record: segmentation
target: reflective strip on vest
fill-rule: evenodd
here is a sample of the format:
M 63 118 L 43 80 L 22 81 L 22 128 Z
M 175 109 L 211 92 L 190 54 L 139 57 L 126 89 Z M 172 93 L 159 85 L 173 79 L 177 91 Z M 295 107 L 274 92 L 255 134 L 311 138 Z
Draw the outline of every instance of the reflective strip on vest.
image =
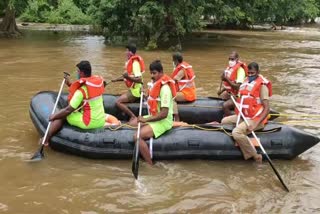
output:
M 247 109 L 249 109 L 249 105 L 244 105 L 243 103 L 244 99 L 249 98 L 254 98 L 254 97 L 248 94 L 249 95 L 242 95 L 241 97 L 240 110 L 244 109 L 245 113 L 246 111 L 246 116 L 248 113 Z M 245 117 L 248 119 L 253 119 L 260 115 L 262 112 L 264 108 L 263 109 L 263 105 L 253 117 Z M 256 98 L 257 104 L 261 104 L 262 102 L 260 98 Z M 239 117 L 238 119 L 237 123 L 239 121 Z
M 103 85 L 103 81 L 102 83 L 98 85 L 90 82 L 88 81 L 86 81 L 86 83 L 88 86 L 97 87 L 101 87 Z
M 186 69 L 191 68 L 193 67 L 190 65 L 186 66 L 183 64 L 181 64 L 181 68 L 182 67 Z
M 161 101 L 161 99 L 159 97 L 155 98 L 153 98 L 150 96 L 148 96 L 148 100 L 154 100 Z
M 81 106 L 74 110 L 74 112 L 81 110 L 85 105 L 91 101 L 98 100 L 98 99 L 103 97 L 102 96 L 102 95 L 95 97 L 94 97 L 90 99 L 85 99 L 83 100 L 83 104 Z
M 192 88 L 194 87 L 193 80 L 194 80 L 196 76 L 195 75 L 189 80 L 180 80 L 178 81 L 179 87 L 180 92 L 183 88 Z

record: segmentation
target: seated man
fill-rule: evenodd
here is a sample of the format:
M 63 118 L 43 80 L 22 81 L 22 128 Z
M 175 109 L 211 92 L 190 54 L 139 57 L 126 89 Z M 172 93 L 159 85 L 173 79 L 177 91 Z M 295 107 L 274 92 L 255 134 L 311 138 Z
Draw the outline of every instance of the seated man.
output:
M 173 80 L 168 76 L 163 73 L 163 68 L 160 61 L 156 60 L 150 64 L 151 79 L 153 80 L 153 85 L 149 92 L 148 104 L 150 115 L 143 117 L 138 117 L 136 123 L 140 121 L 142 126 L 140 132 L 140 152 L 146 162 L 152 165 L 152 162 L 148 147 L 144 141 L 153 137 L 157 138 L 167 131 L 171 129 L 173 124 L 173 98 L 176 94 L 175 85 Z M 136 144 L 137 138 L 137 132 L 134 135 L 134 141 Z
M 259 67 L 257 63 L 253 62 L 248 65 L 248 77 L 240 87 L 239 92 L 240 97 L 237 102 L 240 109 L 249 122 L 249 128 L 246 124 L 242 119 L 238 111 L 236 111 L 236 115 L 226 117 L 222 120 L 221 124 L 236 124 L 236 127 L 232 130 L 232 135 L 234 139 L 239 146 L 243 154 L 245 160 L 252 158 L 258 162 L 262 162 L 262 155 L 258 154 L 247 135 L 255 130 L 262 129 L 267 122 L 267 117 L 269 113 L 269 98 L 272 94 L 272 88 L 271 83 L 265 78 L 261 75 L 259 75 Z
M 125 65 L 125 70 L 124 74 L 119 78 L 111 81 L 113 82 L 124 81 L 129 90 L 118 98 L 116 102 L 116 106 L 130 117 L 130 121 L 134 120 L 136 117 L 132 111 L 126 106 L 126 103 L 131 103 L 136 101 L 139 100 L 140 96 L 141 89 L 143 81 L 142 78 L 142 73 L 144 73 L 145 67 L 143 59 L 138 55 L 136 53 L 136 46 L 134 45 L 128 45 L 127 47 L 126 45 L 127 51 L 126 50 L 127 57 L 127 61 Z
M 232 96 L 236 97 L 240 86 L 243 82 L 247 75 L 247 71 L 248 69 L 246 65 L 247 64 L 245 64 L 239 60 L 239 56 L 237 52 L 234 51 L 230 54 L 229 59 L 229 64 L 225 71 L 224 72 L 221 77 L 221 82 L 222 80 L 224 85 L 222 91 L 220 87 L 218 94 L 222 99 L 226 100 L 223 105 L 224 115 L 224 116 L 228 116 L 231 115 L 231 111 L 234 107 L 234 105 L 230 97 L 231 96 Z
M 45 140 L 45 145 L 48 145 L 52 136 L 60 130 L 66 120 L 70 125 L 78 127 L 82 129 L 91 129 L 100 128 L 104 127 L 106 118 L 105 119 L 105 115 L 102 95 L 104 91 L 104 82 L 102 77 L 96 76 L 91 76 L 91 64 L 87 61 L 82 61 L 76 65 L 77 69 L 77 76 L 79 80 L 71 84 L 69 79 L 66 81 L 69 86 L 69 94 L 68 99 L 69 103 L 68 106 L 62 109 L 58 112 L 50 116 L 48 120 L 52 122 L 48 132 L 47 138 Z
M 175 80 L 177 94 L 175 98 L 174 107 L 174 118 L 175 122 L 180 120 L 178 112 L 177 102 L 192 102 L 196 100 L 196 91 L 194 79 L 195 79 L 194 70 L 193 72 L 192 66 L 187 63 L 188 62 L 183 61 L 183 57 L 180 52 L 179 54 L 178 52 L 172 55 L 173 64 L 174 66 L 174 70 L 171 76 L 172 79 Z

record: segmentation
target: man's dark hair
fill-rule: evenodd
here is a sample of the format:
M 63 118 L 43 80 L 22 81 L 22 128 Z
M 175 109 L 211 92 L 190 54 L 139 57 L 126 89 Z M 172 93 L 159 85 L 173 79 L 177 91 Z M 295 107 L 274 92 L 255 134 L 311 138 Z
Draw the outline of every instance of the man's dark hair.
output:
M 89 61 L 84 60 L 82 61 L 81 61 L 76 65 L 79 69 L 82 73 L 83 72 L 86 77 L 90 77 L 91 75 L 91 66 Z
M 172 59 L 175 61 L 179 61 L 177 62 L 182 63 L 183 59 L 183 57 L 181 53 L 179 52 L 177 52 L 172 55 Z
M 128 50 L 134 54 L 136 53 L 137 49 L 135 44 L 128 44 L 126 47 Z
M 248 69 L 250 70 L 253 69 L 257 71 L 259 71 L 259 66 L 256 62 L 252 62 L 248 65 Z
M 160 60 L 156 60 L 152 62 L 149 67 L 150 71 L 156 70 L 157 71 L 162 73 L 163 71 L 163 67 Z
M 239 58 L 239 54 L 235 51 L 232 51 L 231 54 L 234 54 L 236 58 Z

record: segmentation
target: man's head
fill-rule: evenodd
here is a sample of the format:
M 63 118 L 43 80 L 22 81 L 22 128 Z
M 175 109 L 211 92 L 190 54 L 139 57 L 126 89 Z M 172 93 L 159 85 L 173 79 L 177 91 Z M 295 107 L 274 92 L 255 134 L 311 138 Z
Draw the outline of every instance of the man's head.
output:
M 160 60 L 156 60 L 152 62 L 149 67 L 150 72 L 151 76 L 151 79 L 155 82 L 160 79 L 163 75 L 163 68 Z
M 248 76 L 256 76 L 258 75 L 260 71 L 259 70 L 259 65 L 255 62 L 251 62 L 248 66 Z
M 78 68 L 77 73 L 78 71 L 78 76 L 79 78 L 90 77 L 91 75 L 91 66 L 89 61 L 82 60 L 84 61 L 80 61 L 76 66 Z
M 239 55 L 236 51 L 232 51 L 230 55 L 229 56 L 229 66 L 232 67 L 236 65 L 239 60 Z
M 248 67 L 248 74 L 249 82 L 250 82 L 256 79 L 258 76 L 260 72 L 259 69 L 259 65 L 255 62 L 253 62 L 249 64 Z
M 173 64 L 176 66 L 181 63 L 182 63 L 183 59 L 183 57 L 181 53 L 179 52 L 177 52 L 172 55 Z
M 128 44 L 126 47 L 126 51 L 127 59 L 130 59 L 130 57 L 136 54 L 137 49 L 135 44 Z

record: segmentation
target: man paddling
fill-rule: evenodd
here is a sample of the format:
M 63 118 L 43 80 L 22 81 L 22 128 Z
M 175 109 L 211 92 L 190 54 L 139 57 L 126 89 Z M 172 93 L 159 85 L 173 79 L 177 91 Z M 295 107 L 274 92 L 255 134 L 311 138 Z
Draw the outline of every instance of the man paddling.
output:
M 125 71 L 121 77 L 111 81 L 115 82 L 120 81 L 124 81 L 126 85 L 129 90 L 118 98 L 116 102 L 116 106 L 130 117 L 130 121 L 134 120 L 136 117 L 132 111 L 126 106 L 126 103 L 131 103 L 137 101 L 138 99 L 139 101 L 142 84 L 143 83 L 142 76 L 145 70 L 145 66 L 142 57 L 136 54 L 137 49 L 135 45 L 131 44 L 126 46 L 126 51 L 127 61 L 125 65 Z
M 241 62 L 239 59 L 239 55 L 237 52 L 233 51 L 229 56 L 229 63 L 226 69 L 221 76 L 221 81 L 223 81 L 223 89 L 219 88 L 218 95 L 226 101 L 223 104 L 223 108 L 225 116 L 227 116 L 231 115 L 231 111 L 234 107 L 234 105 L 230 97 L 231 96 L 232 96 L 236 97 L 240 86 L 243 82 L 247 75 L 248 69 L 245 63 Z
M 175 122 L 180 120 L 178 112 L 178 109 L 177 102 L 192 102 L 196 100 L 196 91 L 194 79 L 195 79 L 195 75 L 191 65 L 190 66 L 187 62 L 183 61 L 183 57 L 181 53 L 177 52 L 172 55 L 173 64 L 174 68 L 172 75 L 171 73 L 171 78 L 175 81 L 177 94 L 175 98 L 174 107 L 173 106 L 174 112 L 174 118 Z
M 76 65 L 77 69 L 77 81 L 69 85 L 68 106 L 62 109 L 57 113 L 53 114 L 49 117 L 49 121 L 51 121 L 51 125 L 49 129 L 47 137 L 45 140 L 45 145 L 49 145 L 50 140 L 52 136 L 60 130 L 66 120 L 70 125 L 75 126 L 82 129 L 91 129 L 100 128 L 104 127 L 105 123 L 105 117 L 103 101 L 102 95 L 104 91 L 104 82 L 102 77 L 98 76 L 91 76 L 91 66 L 89 61 L 82 61 Z M 70 79 L 68 82 L 70 83 Z
M 139 144 L 140 152 L 146 162 L 152 165 L 152 162 L 148 147 L 145 140 L 149 139 L 153 137 L 157 138 L 167 131 L 171 129 L 173 124 L 173 98 L 176 94 L 175 83 L 170 77 L 164 74 L 162 65 L 160 61 L 156 60 L 150 64 L 149 68 L 150 70 L 151 78 L 153 81 L 153 85 L 149 92 L 148 100 L 148 104 L 150 115 L 142 117 L 138 117 L 136 123 L 141 122 L 142 126 L 140 132 L 140 140 Z M 137 136 L 137 132 L 134 135 L 134 141 L 136 144 Z
M 262 155 L 258 154 L 254 146 L 250 140 L 247 136 L 251 131 L 262 129 L 266 124 L 270 108 L 269 107 L 269 98 L 272 94 L 272 89 L 271 82 L 259 74 L 259 64 L 253 62 L 248 65 L 248 76 L 240 87 L 239 90 L 239 94 L 240 96 L 237 101 L 239 108 L 247 119 L 249 126 L 243 121 L 238 111 L 236 111 L 236 115 L 234 115 L 223 118 L 221 124 L 237 124 L 233 130 L 232 135 L 234 139 L 239 146 L 243 154 L 245 160 L 252 158 L 258 162 L 262 162 Z

